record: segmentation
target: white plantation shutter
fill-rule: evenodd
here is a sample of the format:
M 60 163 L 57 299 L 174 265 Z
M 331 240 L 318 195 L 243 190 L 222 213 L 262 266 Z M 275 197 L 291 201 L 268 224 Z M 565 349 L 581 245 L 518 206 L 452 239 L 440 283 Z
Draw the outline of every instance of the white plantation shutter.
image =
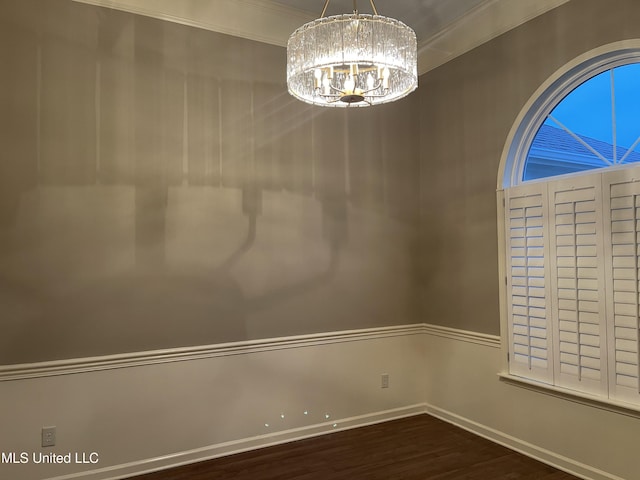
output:
M 607 394 L 607 384 L 605 298 L 603 239 L 601 221 L 602 204 L 600 174 L 548 183 L 550 213 L 549 218 L 552 301 L 552 323 L 554 327 L 555 384 L 561 386 L 593 394 Z
M 640 391 L 638 302 L 639 274 L 638 267 L 640 220 L 640 182 L 632 178 L 634 173 L 638 176 L 638 169 L 608 173 L 604 177 L 605 204 L 607 215 L 605 219 L 605 234 L 609 241 L 607 257 L 607 287 L 611 294 L 607 307 L 607 316 L 609 320 L 609 368 L 612 373 L 610 383 L 610 396 L 618 400 L 636 403 L 640 403 Z
M 640 406 L 640 166 L 513 187 L 505 192 L 505 206 L 507 245 L 507 273 L 509 372 L 514 375 L 597 396 Z
M 549 317 L 549 286 L 547 280 L 549 276 L 546 248 L 546 208 L 546 185 L 540 184 L 512 188 L 507 193 L 505 202 L 506 217 L 508 280 L 507 285 L 509 302 L 508 307 L 509 323 L 510 373 L 532 379 L 543 381 L 548 383 L 552 381 L 551 335 Z

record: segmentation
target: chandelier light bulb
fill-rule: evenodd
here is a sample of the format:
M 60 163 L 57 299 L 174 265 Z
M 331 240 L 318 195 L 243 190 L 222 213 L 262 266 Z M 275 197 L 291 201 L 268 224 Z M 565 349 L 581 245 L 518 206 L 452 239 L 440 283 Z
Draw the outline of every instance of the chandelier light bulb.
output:
M 330 95 L 331 91 L 331 81 L 328 75 L 325 73 L 324 75 L 322 84 L 324 89 L 322 93 L 326 96 Z
M 389 85 L 390 71 L 388 67 L 384 67 L 383 71 L 382 72 L 382 88 L 385 90 L 389 89 Z
M 367 90 L 368 92 L 374 90 L 375 85 L 375 81 L 371 73 L 370 72 L 367 76 Z
M 355 81 L 352 75 L 349 75 L 345 81 L 344 84 L 344 93 L 347 94 L 353 94 L 355 89 Z

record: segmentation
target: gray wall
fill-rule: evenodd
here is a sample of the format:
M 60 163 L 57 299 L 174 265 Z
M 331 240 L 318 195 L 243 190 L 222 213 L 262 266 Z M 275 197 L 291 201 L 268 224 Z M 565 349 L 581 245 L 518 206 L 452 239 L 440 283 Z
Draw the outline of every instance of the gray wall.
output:
M 563 65 L 589 50 L 616 41 L 640 37 L 640 4 L 635 0 L 573 0 L 420 77 L 420 195 L 420 295 L 424 321 L 449 327 L 494 334 L 499 334 L 498 266 L 496 188 L 499 162 L 509 132 L 519 112 L 535 90 Z
M 285 49 L 193 28 L 65 0 L 0 0 L 0 50 L 3 72 L 0 78 L 0 330 L 0 364 L 22 363 L 408 323 L 418 320 L 415 291 L 418 188 L 417 96 L 380 108 L 348 111 L 314 109 L 291 98 L 285 90 Z
M 66 0 L 0 0 L 0 52 L 4 68 L 0 81 L 0 303 L 3 334 L 0 341 L 0 365 L 423 321 L 485 333 L 499 332 L 496 211 L 495 190 L 499 160 L 509 130 L 526 100 L 554 71 L 577 56 L 602 44 L 640 36 L 640 6 L 632 0 L 570 2 L 422 76 L 418 92 L 395 104 L 346 112 L 313 109 L 288 97 L 284 82 L 285 49 Z

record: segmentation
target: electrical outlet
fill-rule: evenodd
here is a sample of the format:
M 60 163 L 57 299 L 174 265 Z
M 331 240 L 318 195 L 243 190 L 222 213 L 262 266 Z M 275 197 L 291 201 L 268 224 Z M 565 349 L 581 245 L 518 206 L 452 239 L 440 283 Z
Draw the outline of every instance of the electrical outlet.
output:
M 56 429 L 55 425 L 50 427 L 43 427 L 41 433 L 42 443 L 42 447 L 55 446 L 56 442 Z
M 381 388 L 389 388 L 389 374 L 386 373 L 381 375 Z

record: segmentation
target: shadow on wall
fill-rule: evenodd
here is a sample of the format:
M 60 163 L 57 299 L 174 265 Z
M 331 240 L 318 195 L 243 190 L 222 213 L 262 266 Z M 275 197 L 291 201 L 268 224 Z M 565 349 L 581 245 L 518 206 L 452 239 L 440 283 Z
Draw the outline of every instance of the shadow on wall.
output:
M 418 174 L 414 103 L 410 99 L 374 109 L 319 110 L 289 98 L 283 78 L 286 62 L 284 49 L 202 30 L 64 0 L 0 2 L 0 40 L 5 67 L 0 100 L 5 107 L 0 115 L 3 151 L 0 163 L 0 293 L 1 317 L 0 364 L 24 363 L 414 322 L 413 276 Z

